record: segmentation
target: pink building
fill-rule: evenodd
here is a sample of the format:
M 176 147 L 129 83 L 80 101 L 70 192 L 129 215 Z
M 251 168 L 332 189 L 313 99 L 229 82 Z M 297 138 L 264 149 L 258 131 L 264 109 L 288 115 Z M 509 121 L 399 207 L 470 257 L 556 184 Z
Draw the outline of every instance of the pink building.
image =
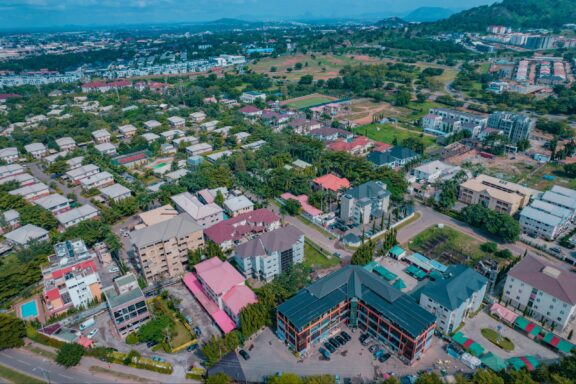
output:
M 299 202 L 301 206 L 302 212 L 311 219 L 314 219 L 322 215 L 323 213 L 321 210 L 309 204 L 307 195 L 302 195 L 296 196 L 290 193 L 285 193 L 281 195 L 282 199 L 286 201 L 291 200 L 295 200 Z
M 215 257 L 199 263 L 195 267 L 196 273 L 189 273 L 183 277 L 183 282 L 212 318 L 225 335 L 235 329 L 239 324 L 239 316 L 242 309 L 248 305 L 257 302 L 257 298 L 253 291 L 245 285 L 245 278 L 230 264 Z

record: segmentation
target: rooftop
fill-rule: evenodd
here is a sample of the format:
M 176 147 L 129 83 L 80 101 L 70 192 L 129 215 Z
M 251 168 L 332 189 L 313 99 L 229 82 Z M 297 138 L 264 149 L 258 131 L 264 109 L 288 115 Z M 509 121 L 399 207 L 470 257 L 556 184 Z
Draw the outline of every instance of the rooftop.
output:
M 264 208 L 242 214 L 230 219 L 220 222 L 209 228 L 205 229 L 205 236 L 217 244 L 221 244 L 226 241 L 233 240 L 239 240 L 248 234 L 264 232 L 266 230 L 266 226 L 276 222 L 280 222 L 280 218 L 273 212 Z
M 543 258 L 531 255 L 527 255 L 510 270 L 508 275 L 569 304 L 576 305 L 576 275 L 568 270 L 562 265 L 557 263 L 553 263 Z
M 223 261 L 216 257 L 214 257 L 196 265 L 195 269 L 198 276 L 216 295 L 221 295 L 230 291 L 233 287 L 244 283 L 245 279 L 230 263 Z
M 477 272 L 466 266 L 462 265 L 451 265 L 444 274 L 444 278 L 426 284 L 421 292 L 441 305 L 451 310 L 457 309 L 463 303 L 467 300 L 476 292 L 482 289 L 487 284 L 488 279 Z
M 390 193 L 387 189 L 387 185 L 379 181 L 370 181 L 365 183 L 347 190 L 345 192 L 346 196 L 350 196 L 357 200 L 366 199 L 379 198 L 383 198 L 390 195 Z
M 435 324 L 436 318 L 417 304 L 415 300 L 387 283 L 381 278 L 361 267 L 349 265 L 317 281 L 301 291 L 297 295 L 280 305 L 277 310 L 284 315 L 300 330 L 335 306 L 344 301 L 356 298 L 373 308 L 394 325 L 403 330 L 413 337 L 418 336 Z
M 247 198 L 246 196 L 242 195 L 238 196 L 237 196 L 229 198 L 224 201 L 224 207 L 230 211 L 235 212 L 244 209 L 249 208 L 254 206 L 254 203 Z
M 214 203 L 206 204 L 202 204 L 197 197 L 193 195 L 188 192 L 185 192 L 171 197 L 171 200 L 182 210 L 189 214 L 192 218 L 197 219 L 202 219 L 214 215 L 221 213 L 223 211 L 221 207 Z
M 184 237 L 194 233 L 202 231 L 202 227 L 195 222 L 190 215 L 183 213 L 168 220 L 163 221 L 135 231 L 130 234 L 132 242 L 136 247 L 140 248 L 159 242 L 165 241 L 175 237 Z
M 36 240 L 45 236 L 48 235 L 48 231 L 44 230 L 44 229 L 37 226 L 31 224 L 27 224 L 19 228 L 4 235 L 6 239 L 15 243 L 22 245 L 26 244 L 31 241 Z
M 289 225 L 273 231 L 262 234 L 261 236 L 238 246 L 235 251 L 238 256 L 242 258 L 246 258 L 256 256 L 261 256 L 268 255 L 275 252 L 281 252 L 292 248 L 294 244 L 301 240 L 304 235 L 300 230 L 293 226 Z
M 168 204 L 163 206 L 149 211 L 143 212 L 139 214 L 140 220 L 147 226 L 149 226 L 160 223 L 167 220 L 171 219 L 179 214 L 171 205 Z
M 333 174 L 327 174 L 316 178 L 312 181 L 324 189 L 333 190 L 331 191 L 337 192 L 341 189 L 346 188 L 350 188 L 350 182 L 345 178 L 341 178 Z

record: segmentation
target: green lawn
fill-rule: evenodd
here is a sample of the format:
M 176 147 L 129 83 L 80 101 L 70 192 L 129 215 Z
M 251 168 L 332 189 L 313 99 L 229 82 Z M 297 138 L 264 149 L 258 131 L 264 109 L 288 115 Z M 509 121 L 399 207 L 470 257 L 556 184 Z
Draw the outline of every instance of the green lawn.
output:
M 495 330 L 487 328 L 483 328 L 481 332 L 484 338 L 485 338 L 492 343 L 505 351 L 509 352 L 513 351 L 515 347 L 512 341 L 508 338 L 497 335 L 499 334 Z
M 297 109 L 302 109 L 311 107 L 322 104 L 328 103 L 333 101 L 333 98 L 318 96 L 319 97 L 314 97 L 307 99 L 293 101 L 286 104 L 286 106 Z
M 41 380 L 40 380 L 11 369 L 3 365 L 0 365 L 0 378 L 7 380 L 9 382 L 16 384 L 41 384 L 46 382 Z
M 319 269 L 329 268 L 338 265 L 340 262 L 338 258 L 334 257 L 328 258 L 318 251 L 311 246 L 306 242 L 304 246 L 304 266 L 311 268 L 321 268 Z
M 386 143 L 393 144 L 395 140 L 400 143 L 407 138 L 412 137 L 421 139 L 427 148 L 435 144 L 434 138 L 422 134 L 415 131 L 394 127 L 392 124 L 370 124 L 370 125 L 359 127 L 354 130 L 355 134 L 363 135 L 377 141 Z
M 449 253 L 468 256 L 469 260 L 459 260 L 464 263 L 473 264 L 480 259 L 490 256 L 480 249 L 481 242 L 473 237 L 447 226 L 440 228 L 436 226 L 431 226 L 412 239 L 408 246 L 414 251 L 421 253 L 427 257 L 436 258 L 445 253 Z M 438 260 L 442 262 L 446 262 L 446 260 Z

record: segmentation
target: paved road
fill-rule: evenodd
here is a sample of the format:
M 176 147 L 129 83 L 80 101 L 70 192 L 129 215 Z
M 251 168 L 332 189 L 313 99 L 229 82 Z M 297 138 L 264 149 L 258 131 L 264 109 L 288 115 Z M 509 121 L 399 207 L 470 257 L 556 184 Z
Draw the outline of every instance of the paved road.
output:
M 35 163 L 29 163 L 28 167 L 32 175 L 47 185 L 51 183 L 55 183 L 65 196 L 72 193 L 76 196 L 78 202 L 84 205 L 90 203 L 90 200 L 85 198 L 81 194 L 82 191 L 80 187 L 70 188 L 56 179 L 52 179 L 49 175 L 44 172 L 39 165 L 40 164 L 33 162 Z

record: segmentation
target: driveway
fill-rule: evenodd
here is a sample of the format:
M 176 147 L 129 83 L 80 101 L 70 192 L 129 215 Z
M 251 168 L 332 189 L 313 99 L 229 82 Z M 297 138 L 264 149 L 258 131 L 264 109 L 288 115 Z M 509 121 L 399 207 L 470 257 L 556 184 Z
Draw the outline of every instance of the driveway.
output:
M 73 193 L 76 197 L 77 201 L 83 205 L 90 203 L 90 200 L 85 198 L 81 195 L 82 189 L 79 187 L 70 188 L 66 185 L 62 183 L 57 179 L 52 179 L 49 175 L 44 172 L 38 163 L 35 162 L 27 164 L 28 168 L 32 175 L 47 185 L 50 185 L 51 183 L 55 183 L 58 189 L 66 196 Z

